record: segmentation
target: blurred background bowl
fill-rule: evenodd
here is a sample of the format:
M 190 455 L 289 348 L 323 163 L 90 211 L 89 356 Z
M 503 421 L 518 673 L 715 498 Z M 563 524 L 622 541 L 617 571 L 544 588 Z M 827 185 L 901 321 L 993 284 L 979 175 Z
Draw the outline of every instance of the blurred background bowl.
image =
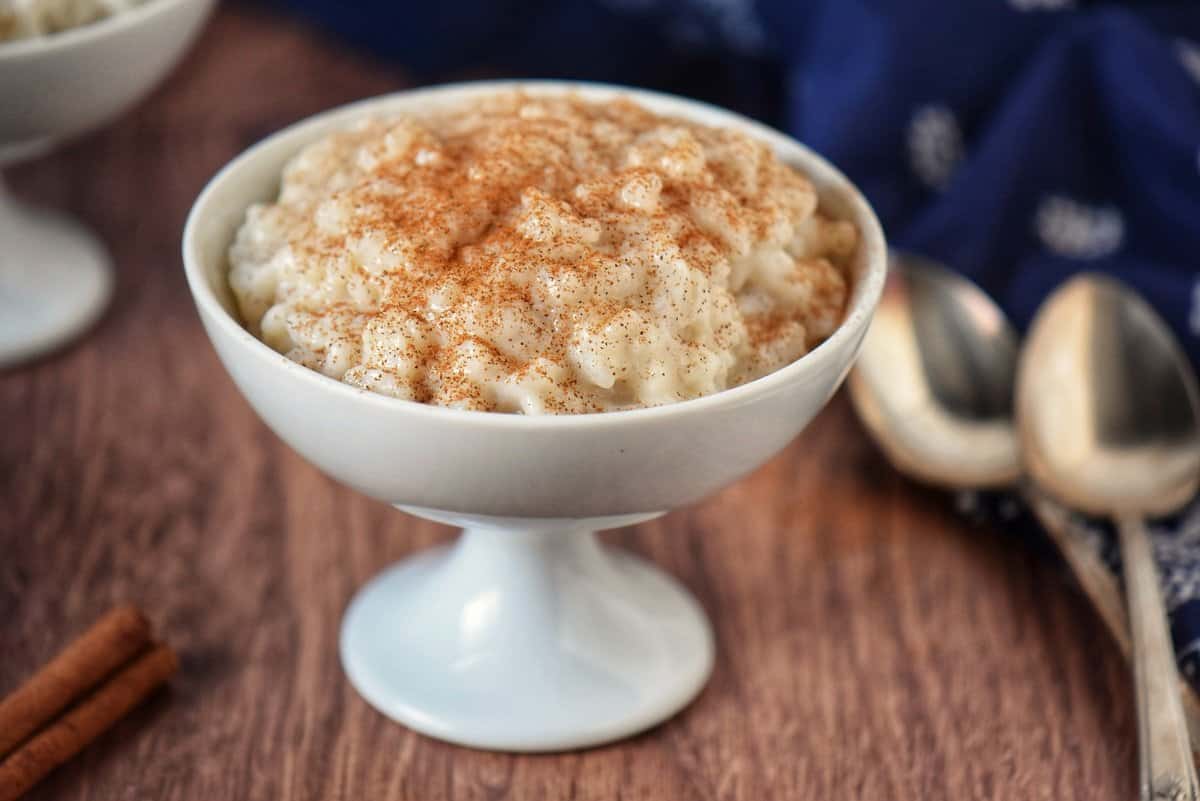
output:
M 216 0 L 151 0 L 147 3 L 93 23 L 44 36 L 0 43 L 0 168 L 42 154 L 58 142 L 101 125 L 125 111 L 164 79 L 199 33 Z M 105 247 L 84 227 L 63 215 L 27 206 L 9 195 L 0 179 L 0 362 L 0 369 L 39 356 L 76 337 L 101 315 L 111 296 L 114 282 L 111 260 Z
M 0 164 L 6 151 L 28 150 L 36 143 L 59 140 L 98 127 L 125 111 L 164 79 L 196 37 L 216 0 L 150 0 L 142 5 L 90 24 L 45 36 L 0 43 Z

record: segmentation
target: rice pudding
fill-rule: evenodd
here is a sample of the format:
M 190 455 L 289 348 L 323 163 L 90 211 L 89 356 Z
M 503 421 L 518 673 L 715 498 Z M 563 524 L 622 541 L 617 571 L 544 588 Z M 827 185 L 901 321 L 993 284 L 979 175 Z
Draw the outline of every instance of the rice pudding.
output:
M 147 0 L 0 0 L 0 42 L 44 36 L 89 24 L 143 4 Z
M 656 115 L 627 99 L 592 103 L 571 95 L 547 97 L 501 92 L 471 104 L 394 117 L 364 119 L 305 148 L 285 167 L 277 200 L 250 207 L 230 251 L 229 281 L 247 328 L 273 348 L 301 364 L 362 389 L 409 400 L 464 409 L 534 414 L 595 412 L 653 406 L 703 396 L 762 376 L 801 357 L 839 326 L 848 293 L 846 265 L 858 246 L 855 226 L 823 215 L 808 178 L 777 159 L 768 146 L 736 131 Z

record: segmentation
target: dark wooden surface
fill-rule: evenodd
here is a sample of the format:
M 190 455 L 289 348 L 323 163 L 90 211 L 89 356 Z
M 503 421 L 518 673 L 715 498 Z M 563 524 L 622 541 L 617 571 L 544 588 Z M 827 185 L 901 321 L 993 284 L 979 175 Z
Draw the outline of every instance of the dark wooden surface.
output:
M 461 750 L 417 736 L 379 716 L 353 693 L 339 667 L 335 645 L 340 615 L 356 587 L 393 561 L 451 535 L 449 530 L 405 516 L 333 483 L 286 449 L 256 418 L 219 367 L 190 304 L 177 251 L 184 214 L 205 180 L 228 159 L 265 133 L 325 107 L 404 86 L 403 75 L 279 19 L 226 8 L 170 82 L 120 123 L 10 174 L 20 195 L 73 212 L 103 234 L 120 269 L 117 301 L 81 344 L 0 378 L 0 693 L 7 692 L 108 607 L 124 599 L 140 603 L 183 656 L 183 668 L 173 686 L 33 792 L 36 799 L 414 799 L 954 799 L 1128 799 L 1135 791 L 1134 736 L 1127 674 L 1114 646 L 1055 561 L 1018 538 L 962 524 L 944 499 L 901 480 L 880 461 L 840 397 L 790 448 L 748 479 L 693 508 L 607 537 L 657 561 L 695 591 L 714 620 L 720 648 L 714 676 L 701 697 L 678 718 L 634 740 L 578 754 L 518 757 Z

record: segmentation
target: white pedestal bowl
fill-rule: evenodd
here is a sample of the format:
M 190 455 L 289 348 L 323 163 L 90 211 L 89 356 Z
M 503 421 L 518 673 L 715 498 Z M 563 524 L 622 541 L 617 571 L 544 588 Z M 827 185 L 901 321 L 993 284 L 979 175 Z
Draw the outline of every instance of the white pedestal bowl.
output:
M 152 0 L 145 5 L 86 26 L 40 38 L 0 43 L 0 168 L 46 152 L 54 143 L 108 122 L 150 91 L 171 69 L 198 32 L 216 0 Z M 113 281 L 109 257 L 96 238 L 76 223 L 59 214 L 28 208 L 8 195 L 0 181 L 0 369 L 55 348 L 78 334 L 101 314 L 111 294 Z
M 266 139 L 228 165 L 199 196 L 187 223 L 183 244 L 186 275 L 204 325 L 226 370 L 264 421 L 300 454 L 340 481 L 408 512 L 467 528 L 454 547 L 414 556 L 383 572 L 355 597 L 342 624 L 342 661 L 355 688 L 381 712 L 425 734 L 469 746 L 514 751 L 559 750 L 597 744 L 633 734 L 669 717 L 698 693 L 712 668 L 712 631 L 699 605 L 678 583 L 641 559 L 598 544 L 594 531 L 641 522 L 703 497 L 754 469 L 784 447 L 825 404 L 850 369 L 878 300 L 886 269 L 884 235 L 866 202 L 844 177 L 812 152 L 777 132 L 719 108 L 656 93 L 585 84 L 527 82 L 467 84 L 391 95 L 322 114 Z M 238 321 L 226 284 L 227 250 L 249 204 L 274 198 L 283 166 L 300 148 L 359 116 L 452 103 L 517 86 L 532 94 L 574 92 L 599 100 L 625 93 L 656 112 L 742 129 L 772 144 L 781 156 L 813 177 L 826 212 L 856 222 L 863 240 L 853 266 L 853 290 L 843 325 L 803 359 L 757 381 L 700 399 L 655 408 L 590 415 L 532 417 L 460 411 L 402 401 L 355 389 L 287 360 L 248 333 Z

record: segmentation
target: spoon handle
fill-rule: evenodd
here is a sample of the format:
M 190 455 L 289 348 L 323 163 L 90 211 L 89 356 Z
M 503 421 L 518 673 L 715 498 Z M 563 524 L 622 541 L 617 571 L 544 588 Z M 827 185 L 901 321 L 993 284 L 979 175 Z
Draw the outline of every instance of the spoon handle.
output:
M 1124 516 L 1117 519 L 1133 648 L 1134 682 L 1138 718 L 1141 798 L 1145 801 L 1197 801 L 1200 796 L 1178 685 L 1176 664 L 1148 531 L 1141 517 Z

